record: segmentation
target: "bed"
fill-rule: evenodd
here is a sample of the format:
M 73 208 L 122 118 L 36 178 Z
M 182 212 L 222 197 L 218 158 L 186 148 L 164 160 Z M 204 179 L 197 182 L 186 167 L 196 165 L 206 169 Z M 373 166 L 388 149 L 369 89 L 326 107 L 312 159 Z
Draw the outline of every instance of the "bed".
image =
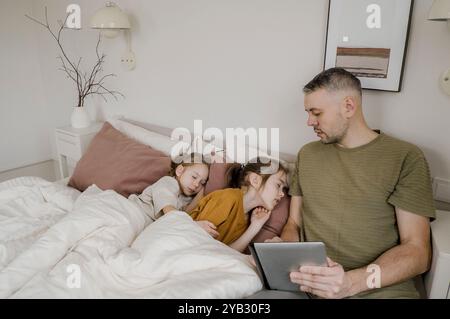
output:
M 264 291 L 262 283 L 248 257 L 213 239 L 197 226 L 186 213 L 179 211 L 167 215 L 149 225 L 148 218 L 140 209 L 125 197 L 112 190 L 103 191 L 94 184 L 82 192 L 67 186 L 67 179 L 53 183 L 37 177 L 21 177 L 0 183 L 0 298 L 179 298 L 183 299 L 200 298 L 305 298 L 305 295 L 292 293 L 276 293 Z M 113 119 L 112 123 L 124 134 L 142 143 L 167 153 L 173 144 L 169 137 L 171 130 L 163 127 L 136 122 Z M 440 282 L 433 284 L 438 262 L 434 259 L 432 268 L 428 275 L 428 294 Z M 433 246 L 436 251 L 435 232 L 438 221 L 433 222 Z M 287 154 L 280 154 L 287 164 L 295 158 Z M 440 298 L 445 298 L 446 287 L 442 287 Z
M 1 254 L 0 298 L 243 298 L 261 289 L 261 282 L 245 256 L 208 236 L 183 212 L 174 212 L 145 228 L 145 214 L 125 198 L 113 191 L 102 191 L 94 185 L 82 193 L 63 185 L 49 182 L 39 178 L 25 177 L 0 183 Z
M 125 197 L 112 190 L 102 190 L 94 184 L 82 192 L 66 185 L 68 180 L 53 183 L 37 177 L 21 177 L 0 183 L 0 298 L 245 298 L 261 291 L 262 283 L 248 257 L 213 239 L 196 224 L 186 213 L 179 211 L 169 214 L 150 224 L 147 215 Z M 151 136 L 141 130 L 135 130 L 128 121 L 120 132 L 166 152 L 172 142 L 161 137 L 169 134 L 168 130 L 160 127 L 140 125 L 141 129 L 151 132 Z M 118 129 L 126 121 L 111 120 Z

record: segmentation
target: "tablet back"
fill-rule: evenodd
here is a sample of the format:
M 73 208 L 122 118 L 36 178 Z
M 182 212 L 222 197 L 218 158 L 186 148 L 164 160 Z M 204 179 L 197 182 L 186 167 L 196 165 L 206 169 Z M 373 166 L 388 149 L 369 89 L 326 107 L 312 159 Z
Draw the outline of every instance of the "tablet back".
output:
M 298 270 L 300 266 L 307 265 L 312 265 L 323 266 L 327 265 L 325 245 L 321 242 L 278 242 L 276 243 L 254 243 L 250 245 L 250 250 L 255 259 L 258 269 L 264 280 L 264 283 L 267 289 L 289 291 L 299 291 L 299 286 L 291 282 L 289 272 Z

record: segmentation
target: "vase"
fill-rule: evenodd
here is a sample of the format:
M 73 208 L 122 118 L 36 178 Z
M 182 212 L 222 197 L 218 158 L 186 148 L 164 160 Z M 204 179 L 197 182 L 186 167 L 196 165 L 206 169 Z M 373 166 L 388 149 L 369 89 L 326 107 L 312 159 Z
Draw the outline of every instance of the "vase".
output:
M 85 107 L 79 107 L 77 106 L 73 108 L 73 111 L 71 117 L 71 126 L 74 128 L 85 128 L 89 126 L 91 122 L 90 119 L 89 115 Z

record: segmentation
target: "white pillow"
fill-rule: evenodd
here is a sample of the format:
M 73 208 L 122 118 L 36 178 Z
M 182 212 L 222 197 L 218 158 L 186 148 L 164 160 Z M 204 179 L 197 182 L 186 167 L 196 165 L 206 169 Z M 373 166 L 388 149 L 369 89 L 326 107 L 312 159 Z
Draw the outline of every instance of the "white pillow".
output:
M 149 146 L 164 153 L 166 155 L 170 156 L 171 150 L 174 145 L 178 143 L 178 141 L 174 140 L 167 136 L 153 132 L 139 126 L 132 124 L 121 119 L 112 118 L 107 120 L 114 128 L 118 130 L 122 133 L 138 142 Z
M 115 129 L 138 142 L 149 146 L 164 153 L 165 155 L 170 156 L 173 148 L 179 141 L 158 133 L 150 131 L 142 127 L 132 124 L 121 118 L 111 118 L 107 120 Z M 257 151 L 258 149 L 250 145 L 246 145 L 243 147 L 241 146 L 238 151 L 244 154 L 256 154 L 263 157 L 275 159 L 273 156 L 269 156 L 264 150 Z M 186 144 L 187 145 L 182 146 L 186 151 L 191 149 L 191 146 L 198 142 L 198 137 L 193 138 L 192 145 Z M 225 156 L 227 153 L 223 154 L 223 150 L 217 146 L 217 144 L 213 143 L 217 152 L 219 152 L 217 158 Z M 233 162 L 237 159 L 227 159 L 223 158 L 222 160 L 218 160 L 218 162 L 222 162 L 226 161 Z M 289 168 L 286 161 L 280 159 L 276 159 Z M 202 140 L 203 150 L 204 150 L 208 143 Z M 176 150 L 180 150 L 178 146 Z
M 132 124 L 121 118 L 111 118 L 107 120 L 114 128 L 118 130 L 122 133 L 138 142 L 149 146 L 164 153 L 164 154 L 171 157 L 171 151 L 178 152 L 182 149 L 186 152 L 190 151 L 195 143 L 198 143 L 198 137 L 194 138 L 191 144 L 182 142 L 164 135 L 154 132 L 148 130 L 142 127 Z M 202 140 L 203 146 L 204 151 L 207 143 Z M 180 142 L 180 144 L 175 148 L 173 147 Z M 215 151 L 219 150 L 217 147 Z

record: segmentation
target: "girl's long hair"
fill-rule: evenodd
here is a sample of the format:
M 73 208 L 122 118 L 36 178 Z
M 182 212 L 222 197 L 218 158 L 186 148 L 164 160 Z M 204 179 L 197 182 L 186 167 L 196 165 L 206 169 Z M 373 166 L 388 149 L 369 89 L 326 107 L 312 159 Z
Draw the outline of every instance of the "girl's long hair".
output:
M 230 187 L 235 188 L 239 188 L 243 186 L 249 186 L 248 175 L 251 173 L 255 173 L 262 177 L 262 186 L 264 185 L 270 176 L 279 172 L 280 171 L 284 171 L 287 175 L 288 171 L 287 168 L 283 166 L 280 162 L 273 159 L 262 157 L 258 157 L 243 165 L 236 165 L 231 169 L 230 176 Z

